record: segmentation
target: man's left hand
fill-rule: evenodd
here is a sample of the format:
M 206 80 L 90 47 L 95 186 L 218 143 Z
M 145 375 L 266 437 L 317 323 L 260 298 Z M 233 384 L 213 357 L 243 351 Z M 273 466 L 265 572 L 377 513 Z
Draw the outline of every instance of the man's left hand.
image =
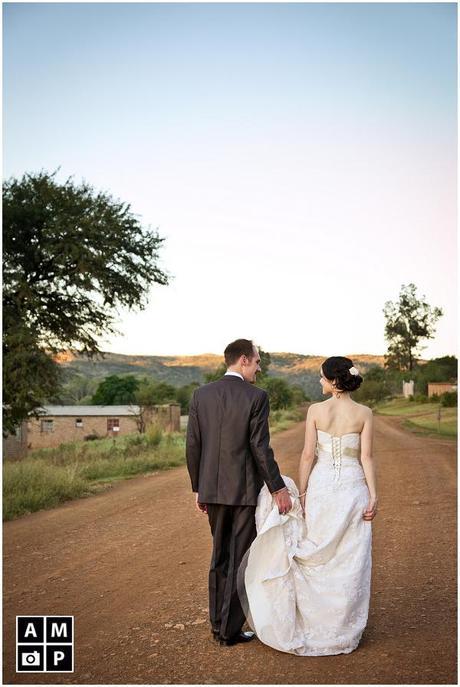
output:
M 198 499 L 198 493 L 196 493 L 196 508 L 200 513 L 207 514 L 207 505 L 199 502 Z

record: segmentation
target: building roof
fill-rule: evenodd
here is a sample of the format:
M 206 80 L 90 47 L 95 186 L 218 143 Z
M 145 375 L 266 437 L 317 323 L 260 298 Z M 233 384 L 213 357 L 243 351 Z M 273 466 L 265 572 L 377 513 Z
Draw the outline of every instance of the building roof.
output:
M 95 416 L 134 416 L 138 414 L 140 410 L 138 405 L 86 405 L 75 406 L 69 405 L 58 405 L 54 406 L 43 406 L 37 411 L 40 416 L 76 416 L 80 417 Z
M 431 386 L 456 386 L 457 384 L 457 380 L 450 380 L 452 381 L 434 382 L 429 382 L 427 383 Z

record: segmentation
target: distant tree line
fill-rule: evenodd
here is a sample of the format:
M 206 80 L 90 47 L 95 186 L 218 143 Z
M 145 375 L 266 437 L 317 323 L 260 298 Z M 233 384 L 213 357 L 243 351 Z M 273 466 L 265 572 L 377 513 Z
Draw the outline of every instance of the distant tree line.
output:
M 451 382 L 456 381 L 458 361 L 455 356 L 444 356 L 439 358 L 435 358 L 428 361 L 416 361 L 413 365 L 412 370 L 400 370 L 390 367 L 371 366 L 364 375 L 364 380 L 361 386 L 353 395 L 354 400 L 365 403 L 377 403 L 385 399 L 401 395 L 403 382 L 413 380 L 418 400 L 424 400 L 427 396 L 429 382 Z
M 200 384 L 193 383 L 180 387 L 175 387 L 165 382 L 157 381 L 146 377 L 140 378 L 133 375 L 110 375 L 100 382 L 90 400 L 90 405 L 118 405 L 133 404 L 143 406 L 151 406 L 172 403 L 180 404 L 182 414 L 187 414 L 192 393 Z
M 68 370 L 68 378 L 60 392 L 49 400 L 52 403 L 64 403 L 68 402 L 95 405 L 122 405 L 129 404 L 138 405 L 142 408 L 148 408 L 152 406 L 170 403 L 180 403 L 182 414 L 188 414 L 190 401 L 194 390 L 200 385 L 196 382 L 179 387 L 147 377 L 140 377 L 130 374 L 125 375 L 119 374 L 110 375 L 101 380 L 89 379 Z M 299 405 L 309 400 L 302 388 L 298 385 L 291 385 L 280 377 L 268 376 L 268 370 L 270 363 L 270 353 L 260 350 L 262 371 L 257 378 L 257 385 L 267 390 L 272 410 L 287 409 Z M 226 373 L 226 367 L 223 362 L 216 370 L 205 375 L 206 382 L 211 382 L 221 378 Z

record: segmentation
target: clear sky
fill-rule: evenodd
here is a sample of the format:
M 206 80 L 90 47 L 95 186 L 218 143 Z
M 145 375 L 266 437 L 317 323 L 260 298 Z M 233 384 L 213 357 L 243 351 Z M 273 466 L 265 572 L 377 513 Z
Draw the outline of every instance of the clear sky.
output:
M 166 238 L 161 265 L 174 276 L 170 286 L 152 288 L 149 306 L 143 313 L 121 313 L 119 328 L 123 335 L 104 341 L 104 350 L 136 354 L 189 354 L 220 351 L 236 337 L 254 338 L 266 350 L 312 354 L 381 353 L 385 352 L 383 303 L 397 298 L 401 284 L 414 282 L 432 305 L 442 306 L 445 314 L 424 354 L 431 357 L 456 352 L 456 4 L 192 4 L 4 3 L 4 176 L 61 168 L 58 178 L 83 179 L 131 204 L 133 211 Z

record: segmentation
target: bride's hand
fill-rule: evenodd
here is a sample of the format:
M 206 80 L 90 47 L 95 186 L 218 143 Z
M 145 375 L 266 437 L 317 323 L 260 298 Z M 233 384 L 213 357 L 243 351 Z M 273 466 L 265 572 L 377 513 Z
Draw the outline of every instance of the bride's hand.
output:
M 301 496 L 300 497 L 300 504 L 302 511 L 303 517 L 305 517 L 305 504 L 306 496 L 305 494 Z
M 377 500 L 378 502 L 377 496 L 372 496 L 374 497 L 370 497 L 367 507 L 364 511 L 363 515 L 363 519 L 367 521 L 372 521 L 374 518 L 377 512 Z

